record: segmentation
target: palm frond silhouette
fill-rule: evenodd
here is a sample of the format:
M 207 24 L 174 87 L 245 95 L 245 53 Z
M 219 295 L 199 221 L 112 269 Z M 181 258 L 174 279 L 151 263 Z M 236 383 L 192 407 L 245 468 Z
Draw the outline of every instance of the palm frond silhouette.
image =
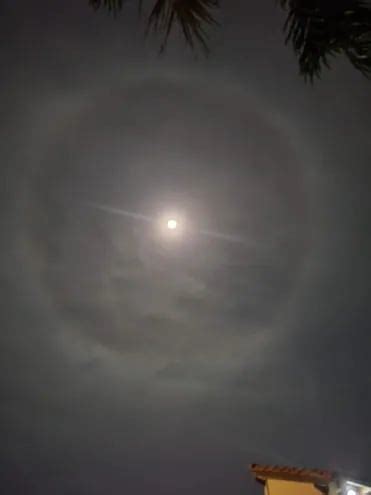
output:
M 213 11 L 218 5 L 218 0 L 156 0 L 149 15 L 147 22 L 147 30 L 159 31 L 163 33 L 164 37 L 160 48 L 162 52 L 165 48 L 170 34 L 175 24 L 179 25 L 187 43 L 193 48 L 197 41 L 205 51 L 208 51 L 207 38 L 207 34 L 206 30 L 209 25 L 217 23 L 213 15 Z M 90 0 L 90 4 L 96 9 L 103 7 L 115 14 L 123 8 L 125 0 Z M 138 4 L 141 9 L 142 1 L 138 0 Z
M 331 2 L 324 0 L 281 0 L 281 5 L 288 13 L 284 28 L 286 35 L 286 43 L 291 43 L 298 59 L 300 74 L 312 81 L 316 77 L 320 77 L 323 66 L 330 68 L 330 62 L 332 58 L 341 54 L 345 55 L 356 69 L 360 71 L 365 77 L 370 77 L 371 73 L 371 10 L 362 2 L 356 0 Z
M 371 77 L 371 8 L 361 0 L 278 0 L 280 6 L 287 14 L 286 21 L 284 25 L 285 39 L 285 44 L 291 44 L 298 60 L 300 74 L 307 80 L 313 81 L 321 76 L 323 68 L 330 68 L 331 59 L 342 54 L 347 57 L 352 65 L 366 77 Z M 207 35 L 207 30 L 209 26 L 216 23 L 215 16 L 215 11 L 219 4 L 219 0 L 154 0 L 147 21 L 147 31 L 153 30 L 163 32 L 163 38 L 160 48 L 162 52 L 169 40 L 170 33 L 176 24 L 180 28 L 187 44 L 193 48 L 198 44 L 206 51 L 208 50 Z M 88 0 L 95 9 L 104 8 L 115 14 L 123 9 L 126 0 Z M 138 0 L 139 8 L 142 4 L 142 0 Z

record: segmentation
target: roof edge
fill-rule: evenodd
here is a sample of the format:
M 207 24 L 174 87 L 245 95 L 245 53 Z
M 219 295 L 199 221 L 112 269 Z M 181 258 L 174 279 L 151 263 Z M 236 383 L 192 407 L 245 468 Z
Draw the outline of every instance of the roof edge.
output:
M 314 483 L 322 485 L 327 485 L 335 479 L 335 473 L 326 470 L 316 469 L 310 469 L 294 467 L 272 465 L 250 464 L 250 470 L 257 480 L 259 479 L 264 481 L 268 479 L 280 479 L 290 481 L 305 482 Z

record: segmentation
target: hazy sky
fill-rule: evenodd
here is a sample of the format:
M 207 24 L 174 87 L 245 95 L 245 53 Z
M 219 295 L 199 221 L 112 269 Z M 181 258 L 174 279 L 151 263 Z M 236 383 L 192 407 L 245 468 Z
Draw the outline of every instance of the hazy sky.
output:
M 312 87 L 300 80 L 292 52 L 283 46 L 282 15 L 273 0 L 257 2 L 226 1 L 220 14 L 221 28 L 212 31 L 210 58 L 192 54 L 176 36 L 164 57 L 158 55 L 159 40 L 145 39 L 132 1 L 125 14 L 115 21 L 103 13 L 93 13 L 84 2 L 7 0 L 0 7 L 2 77 L 1 84 L 1 285 L 0 380 L 1 394 L 0 489 L 2 493 L 35 495 L 172 494 L 212 495 L 260 493 L 246 469 L 250 461 L 335 469 L 367 477 L 371 452 L 370 279 L 370 84 L 341 60 Z M 174 213 L 193 228 L 174 240 L 155 224 L 91 208 L 91 202 L 155 217 Z M 227 238 L 200 235 L 200 229 L 226 234 Z

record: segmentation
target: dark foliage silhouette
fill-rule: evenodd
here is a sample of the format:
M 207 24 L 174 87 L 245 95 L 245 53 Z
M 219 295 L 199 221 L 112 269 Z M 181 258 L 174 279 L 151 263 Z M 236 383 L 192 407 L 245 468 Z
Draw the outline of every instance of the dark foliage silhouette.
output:
M 343 55 L 347 57 L 352 65 L 366 77 L 371 77 L 371 8 L 364 2 L 357 0 L 278 0 L 281 8 L 288 14 L 283 29 L 286 36 L 285 40 L 286 44 L 291 44 L 298 60 L 300 74 L 308 81 L 320 77 L 323 67 L 330 68 L 330 60 L 336 56 Z M 216 23 L 215 12 L 219 5 L 219 0 L 154 0 L 147 21 L 147 30 L 159 31 L 164 34 L 160 49 L 164 50 L 172 29 L 176 23 L 180 27 L 186 41 L 192 48 L 198 43 L 207 51 L 207 28 L 211 25 Z M 124 7 L 125 0 L 89 0 L 91 5 L 96 9 L 103 7 L 116 14 Z M 138 0 L 138 5 L 141 10 L 142 0 Z
M 323 66 L 330 68 L 330 59 L 339 54 L 344 54 L 358 71 L 367 77 L 371 76 L 371 10 L 362 2 L 355 0 L 345 1 L 339 0 L 335 1 L 317 0 L 281 0 L 281 5 L 288 13 L 284 28 L 286 35 L 286 43 L 291 42 L 299 63 L 300 73 L 311 80 L 315 77 L 319 77 Z

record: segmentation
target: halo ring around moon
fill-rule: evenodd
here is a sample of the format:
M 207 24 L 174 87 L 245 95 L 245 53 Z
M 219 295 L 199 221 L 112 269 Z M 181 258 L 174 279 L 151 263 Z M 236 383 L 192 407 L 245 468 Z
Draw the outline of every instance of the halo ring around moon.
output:
M 167 166 L 159 175 L 159 160 L 184 160 L 184 166 L 176 169 L 181 186 L 175 196 L 180 202 L 192 190 L 190 216 L 199 208 L 200 215 L 206 211 L 208 199 L 215 207 L 218 194 L 225 194 L 223 201 L 228 207 L 222 222 L 232 230 L 252 228 L 253 238 L 273 245 L 267 250 L 270 260 L 279 258 L 279 262 L 265 265 L 259 254 L 247 261 L 251 266 L 243 268 L 251 279 L 247 283 L 238 278 L 244 254 L 238 253 L 239 263 L 230 262 L 230 280 L 224 283 L 224 290 L 238 294 L 238 300 L 225 309 L 226 314 L 238 314 L 257 326 L 270 324 L 295 291 L 310 240 L 306 183 L 298 153 L 292 146 L 289 127 L 280 128 L 271 118 L 270 112 L 262 107 L 260 101 L 238 84 L 227 80 L 215 81 L 211 89 L 208 81 L 201 76 L 183 78 L 169 74 L 165 76 L 137 78 L 119 83 L 116 88 L 85 94 L 75 106 L 72 100 L 57 116 L 55 126 L 44 143 L 40 143 L 38 166 L 35 161 L 26 185 L 31 206 L 25 224 L 28 240 L 24 256 L 30 274 L 51 301 L 51 311 L 61 313 L 61 319 L 70 319 L 77 328 L 85 317 L 84 329 L 78 329 L 89 338 L 107 345 L 124 349 L 144 345 L 147 337 L 135 341 L 133 335 L 122 340 L 119 331 L 122 316 L 119 308 L 126 296 L 125 290 L 117 289 L 115 270 L 125 279 L 125 267 L 120 261 L 121 251 L 117 247 L 111 253 L 100 239 L 110 239 L 114 245 L 122 242 L 133 257 L 133 263 L 143 263 L 146 271 L 154 256 L 146 238 L 121 239 L 116 227 L 91 219 L 85 224 L 81 214 L 74 217 L 75 197 L 120 200 L 120 182 L 129 184 L 122 204 L 134 201 L 135 192 L 130 186 L 144 179 L 145 185 L 141 206 L 150 208 L 150 182 L 153 178 L 153 188 L 166 193 L 173 182 L 160 181 L 168 171 Z M 193 264 L 191 269 L 198 274 L 198 283 L 207 288 L 222 281 Z M 233 219 L 233 200 L 239 208 L 246 208 L 246 219 Z M 274 170 L 274 158 L 288 159 L 278 175 Z M 202 188 L 209 180 L 219 184 L 202 198 Z M 259 194 L 266 192 L 266 200 L 272 205 L 266 206 L 262 197 L 247 197 L 255 194 L 249 181 L 256 186 Z M 250 297 L 254 281 L 263 280 L 261 292 Z M 217 155 L 211 150 L 219 138 L 225 140 Z M 199 179 L 200 160 L 211 159 Z M 273 219 L 271 233 L 269 215 L 278 211 L 284 216 L 284 221 L 277 216 Z M 99 324 L 110 328 L 108 337 L 100 335 Z M 115 294 L 105 308 L 106 289 Z M 285 219 L 295 230 L 295 236 L 289 227 L 284 231 Z M 156 118 L 145 112 L 146 107 L 152 108 Z M 197 300 L 186 304 L 202 306 L 202 301 Z M 172 352 L 177 345 L 175 341 L 168 345 Z M 106 280 L 109 288 L 102 289 L 102 280 Z M 57 178 L 50 189 L 50 176 Z M 129 164 L 121 162 L 127 156 L 131 157 Z M 251 212 L 252 204 L 256 209 L 256 219 Z M 143 161 L 152 157 L 151 167 Z M 272 187 L 270 175 L 278 182 Z M 259 234 L 259 221 L 265 225 Z M 275 278 L 281 282 L 281 287 L 275 285 Z M 71 274 L 71 280 L 67 281 L 65 273 Z M 183 328 L 184 320 L 175 324 Z M 272 141 L 272 151 L 266 144 Z M 156 338 L 151 342 L 156 350 Z M 184 127 L 184 113 L 188 120 Z M 217 273 L 217 265 L 210 270 Z M 241 179 L 246 174 L 245 186 Z M 190 334 L 190 340 L 199 338 Z M 50 234 L 45 236 L 46 225 Z M 145 312 L 152 314 L 149 306 Z

